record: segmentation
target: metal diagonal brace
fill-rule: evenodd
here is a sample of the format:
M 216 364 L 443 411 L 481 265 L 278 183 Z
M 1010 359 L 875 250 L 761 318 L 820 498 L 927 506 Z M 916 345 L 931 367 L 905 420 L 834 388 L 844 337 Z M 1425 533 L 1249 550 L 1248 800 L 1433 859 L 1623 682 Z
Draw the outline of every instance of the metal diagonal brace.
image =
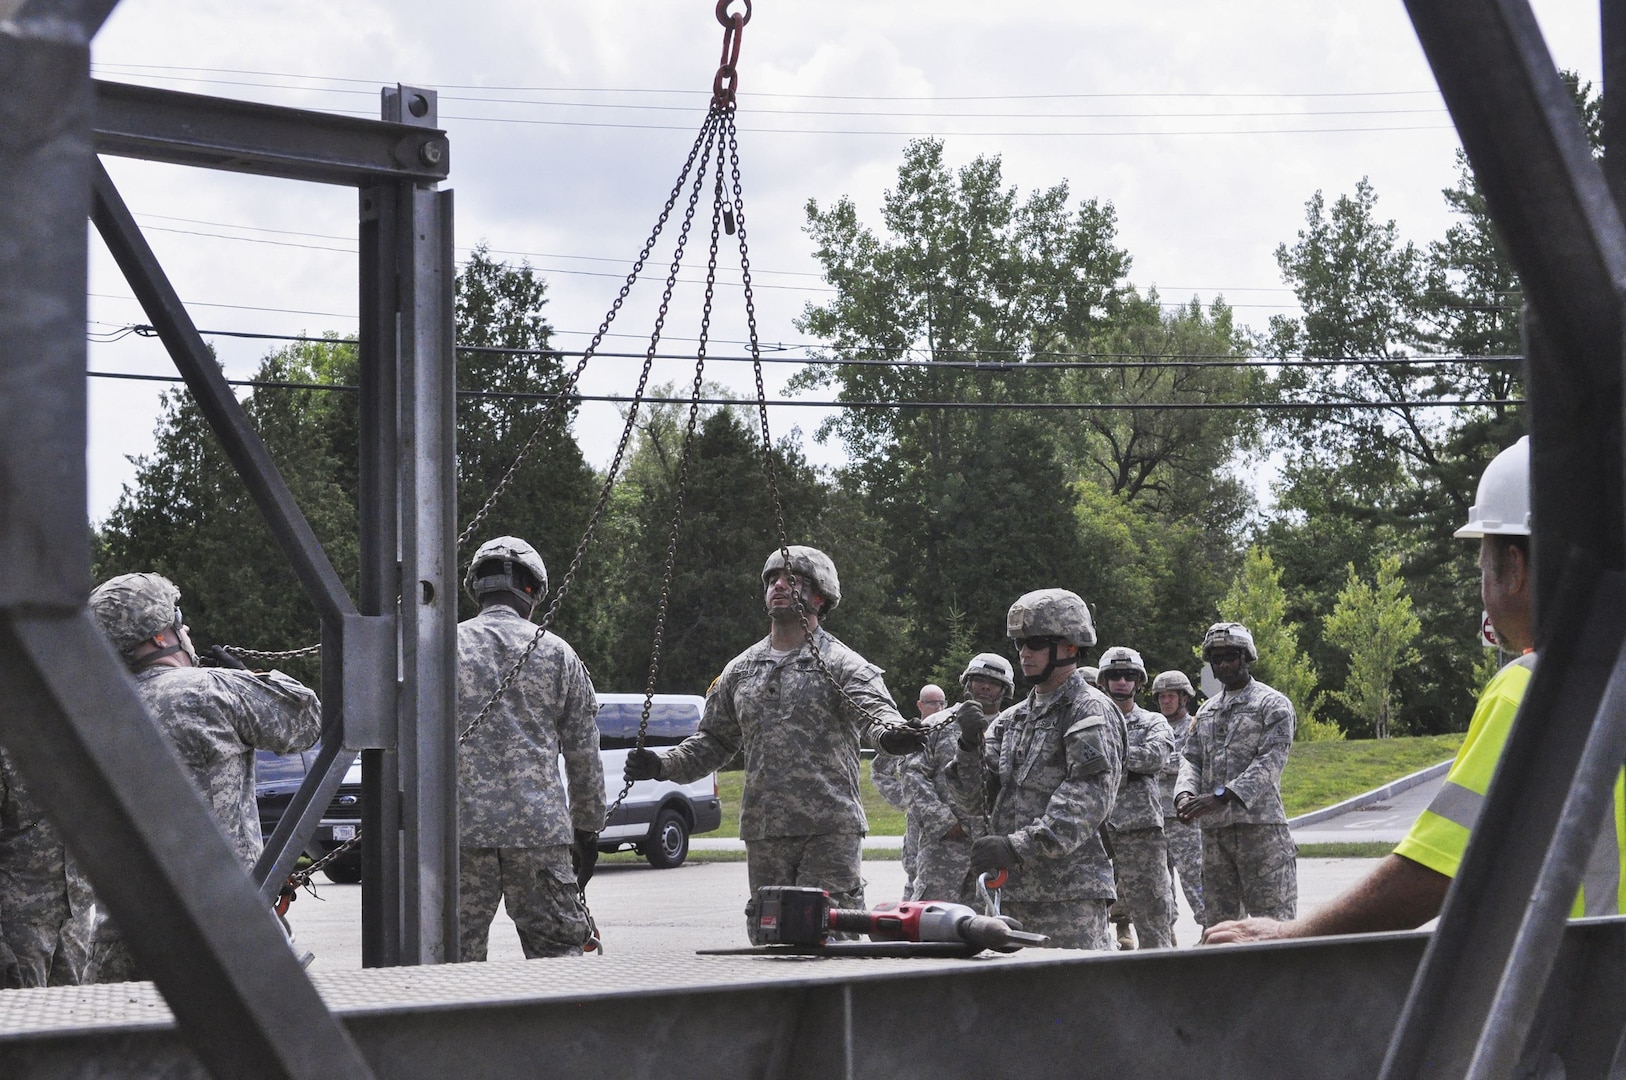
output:
M 1456 1077 L 1509 1077 L 1527 1038 L 1574 899 L 1626 753 L 1626 670 L 1620 653 L 1626 638 L 1626 575 L 1600 574 L 1582 558 L 1572 559 L 1551 617 L 1552 637 L 1530 683 L 1394 1039 L 1382 1074 L 1385 1080 Z
M 1556 71 L 1526 0 L 1407 0 L 1407 8 L 1477 179 L 1527 295 L 1557 343 L 1580 359 L 1599 383 L 1620 384 L 1618 324 L 1621 286 L 1626 280 L 1626 231 L 1600 167 L 1593 159 L 1571 95 Z
M 97 891 L 97 901 L 111 913 L 142 970 L 153 978 L 202 1063 L 217 1076 L 284 1080 L 373 1075 L 349 1036 L 327 1009 L 296 961 L 278 924 L 256 892 L 198 792 L 143 707 L 122 665 L 86 609 L 44 618 L 0 613 L 0 699 L 7 702 L 8 719 L 0 737 Z
M 356 613 L 354 605 L 264 445 L 232 391 L 100 161 L 94 166 L 94 222 L 231 461 L 247 487 L 323 620 L 325 638 L 339 636 L 344 616 Z

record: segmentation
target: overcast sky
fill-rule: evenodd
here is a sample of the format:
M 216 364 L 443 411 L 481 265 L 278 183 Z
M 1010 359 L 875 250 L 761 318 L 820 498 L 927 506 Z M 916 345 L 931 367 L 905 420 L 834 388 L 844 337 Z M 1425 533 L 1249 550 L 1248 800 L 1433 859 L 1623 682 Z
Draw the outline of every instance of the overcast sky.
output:
M 1385 213 L 1419 244 L 1441 235 L 1449 222 L 1439 192 L 1452 181 L 1455 136 L 1400 0 L 1154 0 L 1137 4 L 1081 2 L 1020 7 L 959 0 L 757 0 L 741 49 L 739 126 L 760 332 L 769 345 L 806 344 L 791 322 L 806 303 L 827 297 L 803 229 L 805 202 L 850 196 L 871 225 L 909 139 L 937 135 L 956 166 L 980 154 L 1002 156 L 1007 182 L 1026 192 L 1068 180 L 1075 198 L 1097 197 L 1115 204 L 1134 284 L 1172 301 L 1223 296 L 1251 326 L 1293 308 L 1272 253 L 1301 226 L 1304 201 L 1319 188 L 1334 197 L 1369 175 Z M 579 348 L 598 325 L 667 195 L 703 117 L 722 37 L 710 0 L 603 0 L 590 4 L 465 0 L 457 4 L 365 1 L 250 5 L 199 0 L 123 0 L 94 43 L 98 78 L 376 117 L 379 86 L 401 82 L 440 90 L 440 120 L 450 137 L 458 258 L 480 241 L 506 261 L 528 260 L 547 279 L 556 345 Z M 269 333 L 355 332 L 355 197 L 352 191 L 111 159 L 108 167 L 201 329 Z M 90 516 L 100 521 L 134 473 L 125 458 L 150 448 L 159 391 L 151 384 L 91 379 Z M 1539 0 L 1534 5 L 1557 63 L 1599 80 L 1596 0 Z M 111 336 L 144 316 L 92 234 L 91 335 Z M 132 336 L 91 347 L 91 370 L 173 373 L 157 342 Z M 584 406 L 576 430 L 594 464 L 605 465 L 620 421 L 608 405 Z M 839 447 L 813 445 L 819 410 L 775 408 L 775 435 L 800 426 L 815 462 L 839 462 Z M 637 363 L 603 358 L 583 378 L 586 393 L 629 393 Z M 650 305 L 634 300 L 604 350 L 641 351 L 650 327 Z M 213 337 L 231 378 L 249 377 L 268 344 Z M 695 334 L 699 292 L 679 290 L 667 336 L 675 352 Z M 720 301 L 713 339 L 743 339 L 744 316 L 733 291 Z M 718 362 L 709 377 L 748 393 L 749 367 Z M 660 365 L 653 384 L 686 380 L 687 364 Z M 773 365 L 767 393 L 774 397 L 794 367 Z

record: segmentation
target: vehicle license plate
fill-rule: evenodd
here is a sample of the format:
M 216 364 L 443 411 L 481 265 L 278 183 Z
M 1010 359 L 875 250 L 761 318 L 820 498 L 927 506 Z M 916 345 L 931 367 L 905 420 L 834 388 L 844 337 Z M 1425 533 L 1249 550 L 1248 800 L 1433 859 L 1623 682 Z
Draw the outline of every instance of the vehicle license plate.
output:
M 332 838 L 336 841 L 341 842 L 353 839 L 356 835 L 356 826 L 352 825 L 336 825 L 332 827 Z

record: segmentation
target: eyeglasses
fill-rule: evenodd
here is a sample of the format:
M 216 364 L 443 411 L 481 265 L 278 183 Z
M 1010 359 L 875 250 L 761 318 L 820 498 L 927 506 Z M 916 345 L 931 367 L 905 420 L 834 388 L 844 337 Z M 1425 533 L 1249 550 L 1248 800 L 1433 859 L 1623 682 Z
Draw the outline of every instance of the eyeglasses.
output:
M 1101 672 L 1100 676 L 1103 680 L 1110 681 L 1120 681 L 1137 682 L 1141 681 L 1139 675 L 1132 671 L 1113 670 Z
M 1245 656 L 1242 650 L 1234 648 L 1213 649 L 1207 654 L 1207 658 L 1211 665 L 1215 663 L 1225 663 L 1239 661 Z
M 1013 639 L 1013 643 L 1017 650 L 1026 650 L 1035 652 L 1046 651 L 1063 640 L 1058 636 L 1032 636 L 1023 638 Z

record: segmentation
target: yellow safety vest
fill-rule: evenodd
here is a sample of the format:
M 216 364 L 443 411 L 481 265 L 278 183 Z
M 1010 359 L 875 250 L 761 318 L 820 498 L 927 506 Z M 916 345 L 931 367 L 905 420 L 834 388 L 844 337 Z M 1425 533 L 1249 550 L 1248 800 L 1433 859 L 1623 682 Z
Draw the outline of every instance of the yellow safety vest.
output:
M 1449 877 L 1455 876 L 1473 828 L 1482 809 L 1490 781 L 1505 746 L 1515 716 L 1531 678 L 1535 659 L 1532 653 L 1505 666 L 1495 675 L 1481 695 L 1466 737 L 1438 794 L 1394 852 Z M 1570 917 L 1626 913 L 1626 866 L 1626 769 L 1615 783 L 1610 828 L 1601 829 Z

